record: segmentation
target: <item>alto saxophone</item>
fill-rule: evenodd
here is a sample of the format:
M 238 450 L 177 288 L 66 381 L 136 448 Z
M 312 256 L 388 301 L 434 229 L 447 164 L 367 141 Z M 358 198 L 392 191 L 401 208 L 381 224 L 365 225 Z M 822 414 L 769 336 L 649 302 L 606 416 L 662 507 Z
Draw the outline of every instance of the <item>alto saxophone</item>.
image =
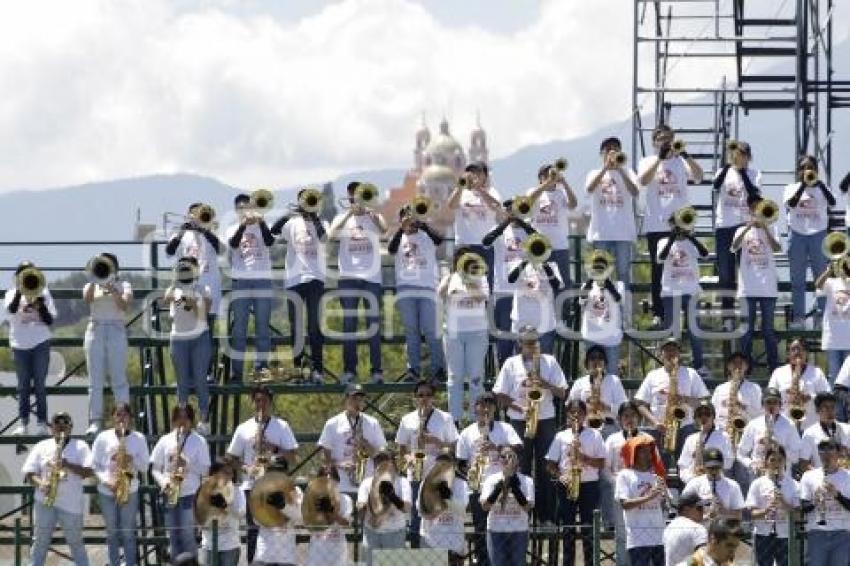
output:
M 50 465 L 50 471 L 48 477 L 44 504 L 51 508 L 55 503 L 58 493 L 59 482 L 65 480 L 67 473 L 63 466 L 63 460 L 62 453 L 63 453 L 67 437 L 65 431 L 61 431 L 56 442 L 56 448 L 53 460 Z
M 489 423 L 485 423 L 485 427 L 481 435 L 480 441 L 467 475 L 467 480 L 470 490 L 474 492 L 479 491 L 481 486 L 487 462 L 487 455 L 484 449 L 484 445 L 489 442 Z
M 582 470 L 581 457 L 582 459 L 580 436 L 580 424 L 577 419 L 573 419 L 572 426 L 573 439 L 570 448 L 570 464 L 568 468 L 557 480 L 566 488 L 568 499 L 574 501 L 578 500 L 581 482 Z
M 792 378 L 788 393 L 789 414 L 794 421 L 798 424 L 805 416 L 806 411 L 803 403 L 800 379 L 801 379 L 801 368 L 800 364 L 792 364 Z
M 665 411 L 665 420 L 664 418 L 665 429 L 664 448 L 671 453 L 675 451 L 677 437 L 679 428 L 683 419 L 687 416 L 687 412 L 684 406 L 679 404 L 678 381 L 678 374 L 679 366 L 678 359 L 675 359 L 668 370 L 669 380 L 669 391 Z
M 742 408 L 738 399 L 738 395 L 743 379 L 743 377 L 740 370 L 736 368 L 733 372 L 732 379 L 730 385 L 728 403 L 729 407 L 726 427 L 726 431 L 731 443 L 733 452 L 736 450 L 747 422 L 742 412 Z
M 540 376 L 540 357 L 539 353 L 535 352 L 532 358 L 532 369 L 528 377 L 531 382 L 531 386 L 526 393 L 527 400 L 526 421 L 525 438 L 533 439 L 536 435 L 539 416 L 540 403 L 543 391 L 539 386 Z
M 120 429 L 116 429 L 116 433 L 120 433 L 118 440 L 119 444 L 116 454 L 116 462 L 115 497 L 116 501 L 120 506 L 125 504 L 129 501 L 131 483 L 135 475 L 132 458 L 128 452 L 126 446 L 126 437 L 128 433 L 127 428 L 122 425 Z
M 425 424 L 424 411 L 418 411 L 419 425 L 417 433 L 415 450 L 413 450 L 412 473 L 413 480 L 418 482 L 422 480 L 422 476 L 425 458 L 426 455 L 421 440 L 425 432 Z
M 694 470 L 694 475 L 697 476 L 704 474 L 703 452 L 705 448 L 705 444 L 708 434 L 700 428 L 699 433 L 698 441 L 694 458 L 694 462 L 693 466 Z
M 266 446 L 264 434 L 264 426 L 261 420 L 262 413 L 257 411 L 255 418 L 257 425 L 253 444 L 254 452 L 254 464 L 247 470 L 253 478 L 258 479 L 264 475 L 267 467 L 271 460 L 271 455 Z
M 354 463 L 351 480 L 356 485 L 360 484 L 365 476 L 366 468 L 369 457 L 369 453 L 363 445 L 364 441 L 362 426 L 362 416 L 357 422 L 354 433 Z
M 604 376 L 602 367 L 597 367 L 590 377 L 590 381 L 591 391 L 588 400 L 588 414 L 587 421 L 589 427 L 598 429 L 605 423 L 605 416 L 601 404 L 601 387 Z
M 166 505 L 175 508 L 179 501 L 182 484 L 185 478 L 185 463 L 179 463 L 173 465 L 169 475 L 169 480 L 163 491 L 165 499 Z M 184 433 L 184 429 L 181 425 L 177 431 L 176 438 L 178 450 L 174 456 L 174 460 L 182 460 L 182 449 L 188 437 L 188 433 Z

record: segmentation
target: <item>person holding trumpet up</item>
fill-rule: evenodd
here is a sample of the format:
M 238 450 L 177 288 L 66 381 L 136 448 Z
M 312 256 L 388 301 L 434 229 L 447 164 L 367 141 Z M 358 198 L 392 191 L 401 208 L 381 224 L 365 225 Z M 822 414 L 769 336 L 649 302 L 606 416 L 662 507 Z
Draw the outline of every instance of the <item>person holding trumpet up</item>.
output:
M 836 231 L 829 234 L 824 241 L 824 252 L 829 254 L 832 260 L 824 271 L 818 277 L 814 286 L 825 295 L 825 305 L 821 337 L 821 348 L 827 353 L 827 376 L 830 383 L 834 383 L 844 361 L 850 354 L 850 303 L 847 299 L 850 288 L 850 258 L 847 254 L 850 250 L 850 238 L 843 232 Z
M 614 272 L 614 258 L 607 250 L 595 249 L 587 255 L 584 264 L 588 279 L 582 287 L 580 303 L 582 308 L 581 324 L 580 329 L 582 338 L 589 348 L 595 347 L 604 348 L 606 360 L 606 371 L 616 376 L 619 372 L 619 353 L 623 335 L 623 299 L 626 289 L 622 282 L 613 282 L 611 276 Z

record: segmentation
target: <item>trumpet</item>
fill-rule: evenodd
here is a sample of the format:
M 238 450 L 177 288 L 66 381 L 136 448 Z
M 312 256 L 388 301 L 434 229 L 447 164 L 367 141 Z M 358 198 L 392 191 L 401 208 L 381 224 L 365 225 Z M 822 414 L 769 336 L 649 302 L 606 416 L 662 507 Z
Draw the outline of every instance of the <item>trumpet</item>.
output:
M 686 147 L 686 142 L 681 139 L 675 139 L 671 145 L 671 149 L 674 153 L 678 155 L 685 151 Z
M 16 277 L 16 287 L 19 292 L 30 301 L 42 295 L 46 284 L 46 280 L 42 271 L 34 266 L 30 266 L 22 270 Z
M 731 139 L 727 141 L 726 147 L 727 151 L 732 152 L 739 150 L 740 146 L 737 140 Z
M 457 270 L 466 278 L 482 277 L 486 275 L 488 270 L 486 262 L 479 254 L 472 252 L 468 252 L 461 255 L 457 262 Z
M 431 213 L 433 209 L 433 202 L 429 197 L 422 195 L 418 195 L 413 200 L 410 207 L 411 213 L 415 219 L 421 222 L 425 221 Z
M 674 225 L 683 231 L 688 232 L 693 231 L 697 218 L 697 212 L 691 205 L 677 210 L 674 214 Z
M 531 198 L 524 196 L 517 196 L 512 200 L 511 209 L 511 215 L 521 218 L 527 218 L 531 213 L 533 209 L 533 202 Z
M 457 185 L 460 189 L 464 189 L 471 188 L 471 183 L 469 178 L 465 175 L 458 177 Z
M 607 250 L 597 249 L 593 249 L 588 255 L 584 262 L 585 271 L 588 277 L 594 281 L 601 282 L 611 277 L 615 268 L 615 264 L 614 257 Z
M 756 219 L 767 225 L 773 224 L 779 218 L 779 208 L 775 201 L 768 199 L 763 199 L 758 202 L 753 213 Z
M 252 192 L 250 196 L 250 207 L 260 212 L 265 212 L 269 210 L 273 207 L 274 197 L 271 191 L 264 189 L 259 189 Z
M 193 211 L 193 218 L 201 228 L 212 228 L 216 215 L 214 208 L 208 204 L 202 204 Z
M 552 250 L 552 246 L 549 240 L 545 235 L 538 233 L 534 233 L 525 240 L 522 245 L 525 259 L 531 263 L 536 264 L 541 264 L 546 262 L 550 257 Z
M 305 212 L 308 213 L 318 214 L 322 207 L 323 197 L 321 192 L 312 188 L 303 190 L 298 198 L 298 207 Z
M 822 245 L 822 251 L 825 256 L 832 261 L 838 261 L 847 256 L 850 249 L 850 240 L 846 233 L 836 231 L 828 234 L 824 239 Z
M 811 169 L 807 169 L 803 174 L 803 182 L 805 185 L 810 187 L 816 185 L 819 181 L 819 179 L 817 171 Z
M 91 258 L 86 265 L 85 270 L 90 282 L 101 285 L 107 285 L 113 282 L 116 276 L 116 269 L 112 260 L 106 255 L 100 254 Z
M 627 162 L 627 156 L 625 152 L 619 151 L 614 152 L 614 158 L 615 164 L 619 167 L 624 166 Z
M 555 160 L 552 165 L 550 171 L 550 175 L 556 178 L 565 172 L 568 166 L 568 160 L 562 157 Z

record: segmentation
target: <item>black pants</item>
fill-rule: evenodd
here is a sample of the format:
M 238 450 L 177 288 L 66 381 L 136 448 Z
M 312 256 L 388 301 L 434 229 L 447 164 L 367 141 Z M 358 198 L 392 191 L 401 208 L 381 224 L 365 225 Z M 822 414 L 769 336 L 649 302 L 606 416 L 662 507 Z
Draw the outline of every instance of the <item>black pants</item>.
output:
M 664 546 L 652 546 L 650 547 L 637 547 L 628 549 L 630 566 L 665 566 L 665 559 Z
M 486 542 L 487 520 L 487 512 L 484 511 L 479 501 L 480 493 L 474 491 L 470 496 L 469 505 L 473 523 L 474 533 L 471 539 L 472 552 L 475 557 L 477 566 L 490 566 L 489 556 L 487 550 Z
M 566 488 L 560 482 L 556 486 L 558 509 L 558 524 L 564 528 L 563 542 L 564 546 L 563 566 L 572 566 L 575 562 L 575 544 L 576 540 L 575 527 L 579 527 L 579 536 L 582 540 L 584 564 L 592 564 L 592 526 L 594 510 L 600 507 L 600 486 L 598 481 L 580 483 L 578 499 L 574 501 L 568 498 Z M 576 521 L 577 513 L 580 518 Z
M 554 520 L 554 504 L 555 500 L 554 483 L 546 468 L 545 456 L 556 434 L 555 418 L 539 419 L 535 437 L 531 439 L 524 438 L 526 425 L 524 420 L 511 420 L 511 424 L 517 433 L 523 440 L 523 449 L 519 459 L 521 473 L 533 477 L 535 492 L 535 502 L 533 511 L 539 522 Z M 532 475 L 532 462 L 536 463 L 533 476 Z
M 773 566 L 774 562 L 778 566 L 784 566 L 788 561 L 788 539 L 771 536 L 755 535 L 755 548 L 756 562 L 757 566 Z
M 256 543 L 258 535 L 258 529 L 251 513 L 250 505 L 246 505 L 246 553 L 249 564 L 253 562 L 256 548 Z M 249 502 L 251 490 L 244 490 L 245 501 Z
M 296 368 L 302 367 L 304 352 L 302 339 L 309 343 L 312 370 L 323 371 L 322 357 L 323 353 L 323 336 L 320 329 L 319 320 L 320 303 L 324 292 L 324 283 L 317 280 L 310 280 L 287 289 L 299 295 L 304 306 L 289 302 L 289 320 L 292 339 L 294 364 Z M 306 308 L 307 331 L 305 334 L 303 323 L 304 316 L 302 312 Z M 300 343 L 301 348 L 295 352 L 295 346 Z
M 663 268 L 663 264 L 656 262 L 658 248 L 658 244 L 661 239 L 669 236 L 669 232 L 652 232 L 646 234 L 648 249 L 651 260 L 651 308 L 653 315 L 663 319 L 664 315 L 664 309 L 661 297 L 661 281 Z

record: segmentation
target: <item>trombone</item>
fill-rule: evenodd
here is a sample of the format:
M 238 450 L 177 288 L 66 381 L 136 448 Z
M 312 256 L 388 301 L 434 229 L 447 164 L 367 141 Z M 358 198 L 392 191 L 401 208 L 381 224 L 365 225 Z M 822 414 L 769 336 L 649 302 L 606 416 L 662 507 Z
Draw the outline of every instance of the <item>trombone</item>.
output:
M 340 207 L 346 209 L 354 207 L 367 207 L 372 208 L 377 205 L 378 189 L 373 183 L 359 183 L 351 197 L 339 199 L 338 203 Z
M 766 225 L 772 224 L 779 218 L 779 208 L 775 201 L 768 199 L 762 199 L 757 203 L 753 213 L 756 219 Z
M 201 227 L 207 229 L 212 229 L 216 215 L 214 208 L 210 205 L 205 203 L 194 209 L 192 216 L 194 221 Z
M 552 250 L 552 246 L 550 241 L 547 236 L 539 233 L 534 233 L 524 240 L 522 245 L 525 259 L 532 264 L 541 264 L 546 262 L 550 257 Z
M 31 302 L 42 294 L 46 285 L 46 280 L 42 271 L 33 265 L 22 270 L 16 277 L 16 286 L 18 291 Z
M 90 259 L 85 266 L 85 270 L 90 282 L 103 286 L 112 283 L 115 279 L 117 271 L 113 262 L 109 257 L 103 254 L 98 254 Z
M 697 216 L 696 210 L 691 206 L 687 206 L 676 211 L 673 216 L 674 225 L 683 231 L 688 232 L 693 230 L 696 222 Z

